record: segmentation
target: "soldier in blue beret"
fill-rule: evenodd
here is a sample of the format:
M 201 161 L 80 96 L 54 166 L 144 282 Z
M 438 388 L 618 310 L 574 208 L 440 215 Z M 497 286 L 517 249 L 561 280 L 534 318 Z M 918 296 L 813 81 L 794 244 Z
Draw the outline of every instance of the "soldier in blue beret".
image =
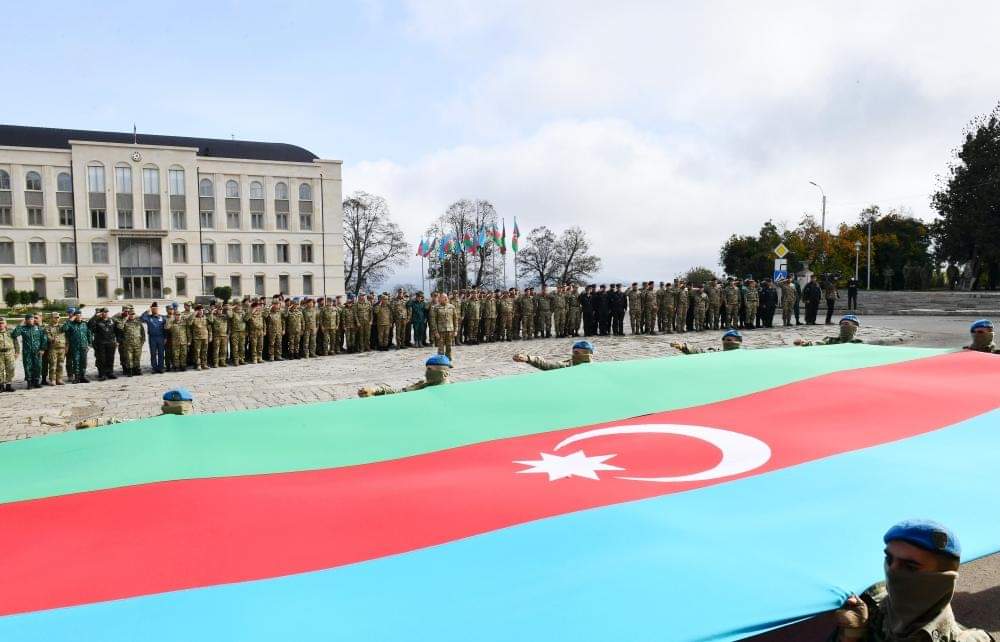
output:
M 818 341 L 810 341 L 799 339 L 795 340 L 794 344 L 798 346 L 831 345 L 849 343 L 863 343 L 862 340 L 855 338 L 856 333 L 860 326 L 860 319 L 855 315 L 849 314 L 842 317 L 839 324 L 839 333 L 837 337 L 826 337 Z
M 731 329 L 724 333 L 721 339 L 722 343 L 722 351 L 739 350 L 742 346 L 743 337 L 737 329 Z M 698 354 L 719 351 L 715 348 L 704 348 L 696 346 L 692 346 L 687 343 L 673 342 L 669 345 L 685 354 Z
M 590 341 L 582 340 L 573 344 L 571 358 L 564 361 L 554 361 L 545 359 L 541 357 L 518 353 L 513 356 L 513 361 L 518 362 L 527 363 L 541 370 L 550 370 L 573 366 L 591 362 L 594 351 L 594 346 Z
M 419 390 L 428 387 L 447 384 L 449 371 L 452 367 L 451 360 L 444 354 L 435 354 L 425 361 L 425 379 L 405 387 L 397 389 L 387 385 L 372 386 L 360 388 L 357 393 L 359 397 L 379 396 Z
M 970 327 L 971 339 L 971 344 L 962 349 L 995 354 L 1000 352 L 994 343 L 994 332 L 993 323 L 989 320 L 985 319 L 981 319 L 974 322 Z
M 961 553 L 959 541 L 950 529 L 932 520 L 912 519 L 895 524 L 884 534 L 885 552 L 885 582 L 872 587 L 861 596 L 851 596 L 835 614 L 838 630 L 831 641 L 842 642 L 861 640 L 872 642 L 987 642 L 994 638 L 980 629 L 967 629 L 957 623 L 950 604 L 958 575 Z

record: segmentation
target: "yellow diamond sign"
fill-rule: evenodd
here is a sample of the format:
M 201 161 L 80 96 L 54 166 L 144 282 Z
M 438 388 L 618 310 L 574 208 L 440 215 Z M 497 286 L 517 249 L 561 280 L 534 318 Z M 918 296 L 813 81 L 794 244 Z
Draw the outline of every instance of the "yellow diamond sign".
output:
M 788 254 L 789 250 L 783 243 L 779 243 L 779 244 L 773 251 L 778 258 L 784 258 Z

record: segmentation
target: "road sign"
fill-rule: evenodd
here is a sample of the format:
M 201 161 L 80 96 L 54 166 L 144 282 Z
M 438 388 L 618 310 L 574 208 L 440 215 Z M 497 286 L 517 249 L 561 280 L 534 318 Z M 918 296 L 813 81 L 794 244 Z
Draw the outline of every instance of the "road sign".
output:
M 776 281 L 788 278 L 787 259 L 779 258 L 775 260 L 774 265 L 773 280 Z M 787 254 L 787 249 L 784 245 L 780 245 L 775 251 L 779 249 L 784 249 Z
M 789 250 L 783 243 L 779 243 L 779 246 L 775 247 L 773 251 L 778 258 L 781 259 L 785 257 L 788 254 Z

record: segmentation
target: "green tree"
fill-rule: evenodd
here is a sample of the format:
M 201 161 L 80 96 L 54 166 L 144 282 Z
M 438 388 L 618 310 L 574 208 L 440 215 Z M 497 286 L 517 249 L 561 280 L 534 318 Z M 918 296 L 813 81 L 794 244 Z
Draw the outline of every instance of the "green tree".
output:
M 707 283 L 713 279 L 717 278 L 714 272 L 710 269 L 702 266 L 693 267 L 688 270 L 685 277 L 685 281 L 690 284 L 698 286 L 701 286 Z
M 974 289 L 982 278 L 989 289 L 995 289 L 1000 281 L 1000 104 L 990 113 L 973 119 L 965 129 L 963 144 L 954 153 L 955 159 L 949 167 L 944 187 L 932 196 L 931 202 L 939 214 L 931 229 L 938 260 L 970 265 Z

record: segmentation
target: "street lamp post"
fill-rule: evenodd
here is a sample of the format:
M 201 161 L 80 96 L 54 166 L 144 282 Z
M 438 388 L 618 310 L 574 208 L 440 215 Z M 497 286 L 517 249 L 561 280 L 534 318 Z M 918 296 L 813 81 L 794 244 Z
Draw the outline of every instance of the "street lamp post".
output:
M 808 181 L 813 185 L 817 187 L 821 192 L 822 198 L 821 221 L 821 229 L 825 234 L 825 223 L 826 203 L 827 199 L 825 193 L 823 189 L 819 184 L 814 181 Z
M 861 244 L 860 240 L 855 242 L 856 257 L 855 280 L 856 282 L 859 278 L 859 259 Z
M 866 290 L 870 290 L 871 282 L 871 259 L 872 249 L 871 245 L 872 243 L 871 239 L 872 235 L 872 224 L 873 216 L 868 216 L 867 235 L 867 281 Z

